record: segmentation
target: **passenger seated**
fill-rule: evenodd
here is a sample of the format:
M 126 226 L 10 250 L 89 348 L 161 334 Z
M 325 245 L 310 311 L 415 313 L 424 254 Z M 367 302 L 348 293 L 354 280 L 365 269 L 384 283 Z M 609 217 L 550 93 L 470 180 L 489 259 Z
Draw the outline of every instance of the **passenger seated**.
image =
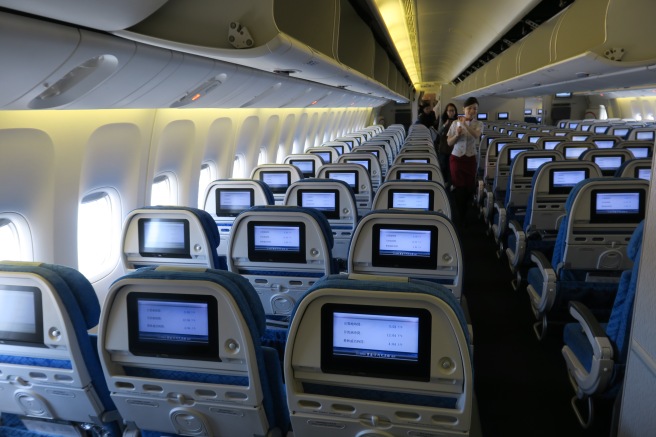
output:
M 334 241 L 333 256 L 339 262 L 339 266 L 345 270 L 349 246 L 358 218 L 357 203 L 351 187 L 344 181 L 333 179 L 304 179 L 293 184 L 289 187 L 285 201 L 285 206 L 297 206 L 316 209 L 325 216 L 330 225 Z
M 598 319 L 607 319 L 616 293 L 621 271 L 631 268 L 632 262 L 626 255 L 626 245 L 639 222 L 644 219 L 649 188 L 649 181 L 631 178 L 600 178 L 582 181 L 570 192 L 566 205 L 566 215 L 560 226 L 551 263 L 542 253 L 533 252 L 530 259 L 538 265 L 528 271 L 528 290 L 533 311 L 538 321 L 534 328 L 539 338 L 544 338 L 547 326 L 547 315 L 552 320 L 562 321 L 569 301 L 577 300 L 586 305 Z
M 391 180 L 384 183 L 377 192 L 373 202 L 372 210 L 401 209 L 407 209 L 423 211 L 432 211 L 441 213 L 451 219 L 451 206 L 445 188 L 439 183 L 435 181 L 407 180 Z
M 266 314 L 270 320 L 281 320 L 285 325 L 296 302 L 319 278 L 337 272 L 332 256 L 333 236 L 329 223 L 324 215 L 312 208 L 277 206 L 262 206 L 249 209 L 238 216 L 233 225 L 233 232 L 228 252 L 228 270 L 239 274 L 248 279 L 258 293 Z
M 254 180 L 258 180 L 267 184 L 274 196 L 275 204 L 282 205 L 284 201 L 284 197 L 287 189 L 291 184 L 303 178 L 302 172 L 295 166 L 291 164 L 262 164 L 255 167 L 252 172 L 250 178 Z
M 390 278 L 351 274 L 330 277 L 317 283 L 298 303 L 290 328 L 284 363 L 287 398 L 295 437 L 333 436 L 337 437 L 411 435 L 471 435 L 477 421 L 474 412 L 472 353 L 465 317 L 458 303 L 449 291 L 437 285 L 402 277 Z
M 594 162 L 600 167 L 603 176 L 614 176 L 624 162 L 633 158 L 632 152 L 624 149 L 590 149 L 583 152 L 579 158 L 581 160 Z
M 217 248 L 220 243 L 219 231 L 213 217 L 203 209 L 172 206 L 155 206 L 136 209 L 130 212 L 125 220 L 121 240 L 122 254 L 121 261 L 126 272 L 146 266 L 159 265 L 216 268 L 225 269 L 225 260 L 218 257 Z
M 375 193 L 378 189 L 382 181 L 382 173 L 378 159 L 371 154 L 365 155 L 358 153 L 349 153 L 339 156 L 338 163 L 352 163 L 359 164 L 365 167 L 370 176 L 373 192 Z
M 224 270 L 226 265 L 226 256 L 230 238 L 232 226 L 236 216 L 243 211 L 255 205 L 274 205 L 274 199 L 273 194 L 270 190 L 268 185 L 263 182 L 249 179 L 224 179 L 211 182 L 206 191 L 205 202 L 203 209 L 211 215 L 218 227 L 221 243 L 216 250 L 220 260 L 219 264 Z
M 87 279 L 76 270 L 64 266 L 40 263 L 6 262 L 0 263 L 0 396 L 0 410 L 5 418 L 0 435 L 21 435 L 21 429 L 10 428 L 13 423 L 20 427 L 20 421 L 6 415 L 18 415 L 28 430 L 47 434 L 83 435 L 87 429 L 95 435 L 121 436 L 121 420 L 107 388 L 96 348 L 96 339 L 87 332 L 98 325 L 100 306 L 96 293 Z
M 346 182 L 352 189 L 356 199 L 359 216 L 371 211 L 372 201 L 375 194 L 368 171 L 361 165 L 348 163 L 324 164 L 319 173 L 318 178 L 327 179 L 336 179 Z
M 278 354 L 273 349 L 263 346 L 260 339 L 265 333 L 264 311 L 251 285 L 238 275 L 229 272 L 207 269 L 183 269 L 160 267 L 139 270 L 117 280 L 111 287 L 104 305 L 98 333 L 98 343 L 105 378 L 110 388 L 112 398 L 125 421 L 141 431 L 155 431 L 157 435 L 246 436 L 286 435 L 289 420 L 285 402 Z
M 623 382 L 629 347 L 634 302 L 636 293 L 644 227 L 644 220 L 636 228 L 627 246 L 627 255 L 633 262 L 632 269 L 623 272 L 608 323 L 599 323 L 590 313 L 587 308 L 578 302 L 570 302 L 569 308 L 570 314 L 578 321 L 566 325 L 564 331 L 564 345 L 562 352 L 567 365 L 569 377 L 576 394 L 571 400 L 571 404 L 582 427 L 587 429 L 594 420 L 594 406 L 593 402 L 595 398 L 616 398 Z M 587 401 L 587 414 L 581 412 L 576 400 Z
M 321 157 L 315 154 L 306 153 L 304 154 L 295 154 L 289 155 L 284 159 L 284 163 L 294 165 L 301 171 L 304 178 L 315 178 L 320 168 L 323 164 Z
M 456 298 L 460 301 L 462 296 L 463 257 L 459 239 L 451 220 L 440 213 L 396 210 L 377 210 L 365 215 L 359 222 L 351 243 L 348 260 L 348 273 L 410 277 L 438 283 L 451 290 Z
M 580 182 L 587 179 L 601 177 L 601 171 L 597 165 L 591 162 L 573 160 L 546 163 L 539 167 L 532 179 L 532 189 L 527 200 L 527 207 L 523 222 L 513 219 L 508 220 L 509 234 L 507 240 L 506 255 L 512 272 L 517 274 L 517 279 L 512 285 L 516 288 L 520 287 L 525 279 L 525 270 L 530 262 L 530 255 L 532 251 L 537 250 L 544 254 L 547 258 L 551 258 L 559 228 L 566 213 L 565 206 L 568 196 L 573 187 Z

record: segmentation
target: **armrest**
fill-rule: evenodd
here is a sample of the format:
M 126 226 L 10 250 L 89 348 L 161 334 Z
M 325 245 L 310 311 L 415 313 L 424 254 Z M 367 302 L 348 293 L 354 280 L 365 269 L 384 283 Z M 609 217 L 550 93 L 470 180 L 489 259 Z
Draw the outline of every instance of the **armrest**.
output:
M 539 269 L 543 279 L 543 283 L 541 293 L 538 295 L 538 290 L 534 290 L 532 286 L 527 287 L 532 300 L 533 307 L 537 315 L 544 315 L 554 305 L 556 294 L 556 283 L 557 277 L 555 272 L 546 256 L 542 252 L 536 251 L 531 251 L 531 261 L 534 262 Z
M 569 303 L 569 312 L 579 323 L 591 346 L 593 355 L 589 372 L 583 367 L 571 348 L 567 344 L 563 347 L 562 352 L 571 376 L 576 383 L 575 388 L 579 397 L 585 394 L 601 393 L 605 390 L 612 375 L 612 370 L 614 365 L 612 345 L 604 330 L 588 308 L 580 302 L 573 301 Z
M 511 268 L 516 268 L 521 265 L 525 255 L 526 247 L 526 234 L 523 230 L 522 225 L 518 221 L 513 219 L 508 222 L 508 230 L 513 233 L 515 237 L 515 248 L 508 247 L 506 250 L 506 254 L 510 264 Z
M 495 201 L 493 207 L 498 217 L 496 224 L 493 223 L 492 230 L 493 228 L 493 235 L 497 243 L 499 243 L 506 230 L 507 226 L 506 222 L 507 220 L 507 211 L 502 202 L 498 201 Z

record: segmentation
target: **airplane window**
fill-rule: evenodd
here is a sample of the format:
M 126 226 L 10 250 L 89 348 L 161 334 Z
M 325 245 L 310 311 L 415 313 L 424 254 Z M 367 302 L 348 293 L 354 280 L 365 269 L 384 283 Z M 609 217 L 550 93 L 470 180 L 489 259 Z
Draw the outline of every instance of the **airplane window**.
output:
M 173 174 L 163 174 L 155 178 L 152 185 L 151 194 L 151 206 L 160 205 L 177 205 L 177 187 L 175 177 Z
M 93 282 L 110 273 L 118 260 L 118 253 L 115 247 L 120 231 L 120 218 L 118 211 L 114 211 L 112 198 L 108 192 L 102 191 L 89 194 L 83 198 L 78 210 L 78 270 Z
M 245 169 L 244 170 L 243 160 L 244 162 L 243 156 L 239 155 L 237 155 L 234 159 L 232 175 L 232 178 L 243 178 L 245 177 L 244 173 Z
M 202 209 L 204 207 L 205 199 L 205 192 L 208 186 L 215 178 L 213 175 L 213 169 L 211 165 L 207 163 L 203 163 L 201 167 L 199 179 L 198 200 L 198 207 Z
M 261 148 L 258 157 L 257 165 L 266 164 L 268 163 L 268 159 L 267 152 L 266 148 Z
M 0 213 L 0 259 L 24 261 L 34 261 L 33 248 L 30 226 L 28 225 L 27 221 L 22 215 L 14 213 Z
M 287 153 L 286 154 L 285 146 L 281 144 L 278 148 L 276 162 L 278 163 L 283 162 L 284 159 Z M 299 152 L 302 153 L 304 152 Z
M 20 240 L 17 228 L 11 220 L 0 218 L 0 259 L 13 260 L 21 260 L 21 251 Z M 32 260 L 24 260 L 28 262 Z

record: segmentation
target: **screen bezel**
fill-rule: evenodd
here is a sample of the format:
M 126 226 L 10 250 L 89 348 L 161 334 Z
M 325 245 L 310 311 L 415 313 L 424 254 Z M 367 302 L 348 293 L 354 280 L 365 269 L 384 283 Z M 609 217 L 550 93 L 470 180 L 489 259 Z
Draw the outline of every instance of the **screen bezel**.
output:
M 603 176 L 614 175 L 618 168 L 620 168 L 624 161 L 624 155 L 616 154 L 618 155 L 597 155 L 593 156 L 592 162 L 598 165 L 601 171 Z M 605 158 L 612 158 L 619 159 L 620 163 L 617 167 L 613 168 L 604 168 L 599 164 L 598 160 Z
M 144 257 L 169 258 L 191 258 L 190 249 L 190 243 L 189 222 L 187 219 L 167 218 L 140 218 L 138 221 L 138 228 L 139 250 L 140 255 Z M 179 249 L 163 247 L 149 247 L 145 246 L 145 228 L 147 223 L 152 223 L 155 222 L 168 222 L 183 223 L 184 242 L 184 247 Z
M 497 112 L 497 120 L 508 120 L 509 118 L 509 112 Z
M 591 191 L 590 198 L 590 223 L 638 223 L 644 219 L 646 211 L 646 194 L 644 189 L 626 189 L 617 188 L 613 189 L 595 189 Z M 611 194 L 614 193 L 639 193 L 639 210 L 637 213 L 615 214 L 597 213 L 597 201 L 598 195 L 603 193 Z
M 305 178 L 311 178 L 315 177 L 316 174 L 315 161 L 311 159 L 290 159 L 289 164 L 296 166 L 301 172 Z M 303 170 L 297 165 L 294 163 L 301 163 L 299 162 L 308 163 L 308 161 L 311 165 L 311 170 L 310 172 L 306 172 Z
M 291 172 L 286 170 L 262 170 L 259 174 L 260 181 L 265 183 L 269 188 L 273 194 L 285 194 L 287 190 L 291 183 Z M 273 174 L 285 174 L 287 182 L 285 187 L 278 185 L 272 185 L 268 183 L 264 180 L 264 175 L 270 175 Z
M 254 189 L 250 188 L 217 188 L 215 191 L 215 206 L 216 204 L 215 212 L 218 217 L 235 217 L 240 214 L 244 210 L 254 206 Z M 221 198 L 221 193 L 225 192 L 248 192 L 250 197 L 250 206 L 243 209 L 238 210 L 234 209 L 222 208 L 220 200 Z
M 428 194 L 428 207 L 427 211 L 433 211 L 434 207 L 434 191 L 426 189 L 399 189 L 395 188 L 388 191 L 388 208 L 400 208 L 398 207 L 394 207 L 393 201 L 394 199 L 394 194 L 400 193 L 417 194 Z
M 345 181 L 341 181 L 346 183 L 350 186 L 355 195 L 359 193 L 359 172 L 351 170 L 327 170 L 326 173 L 326 178 L 331 179 L 339 180 L 341 179 L 332 178 L 332 175 L 337 174 L 355 174 L 355 186 L 352 185 Z
M 306 245 L 305 224 L 302 222 L 263 221 L 249 221 L 247 229 L 248 243 L 248 257 L 250 261 L 255 262 L 280 263 L 306 263 Z M 294 252 L 273 251 L 255 250 L 255 241 L 254 236 L 255 226 L 292 227 L 299 227 L 299 252 Z
M 634 177 L 637 178 L 644 179 L 640 177 L 640 172 L 646 170 L 648 170 L 650 173 L 650 178 L 645 180 L 650 180 L 651 178 L 651 170 L 652 170 L 651 166 L 646 167 L 636 166 L 634 170 Z
M 478 113 L 477 116 L 477 120 L 481 120 L 484 121 L 488 119 L 488 113 Z
M 346 158 L 344 159 L 344 163 L 355 164 L 361 165 L 363 167 L 368 171 L 366 172 L 370 172 L 370 169 L 371 161 L 372 160 L 364 158 L 365 159 L 353 158 Z M 366 165 L 363 165 L 362 162 L 366 162 Z
M 437 252 L 438 230 L 436 226 L 432 225 L 394 225 L 377 223 L 373 225 L 372 232 L 372 250 L 371 254 L 373 267 L 382 267 L 408 269 L 433 270 L 437 268 Z M 380 255 L 380 230 L 395 230 L 430 231 L 430 254 L 427 258 L 415 257 L 409 257 L 397 255 Z
M 535 156 L 528 154 L 523 157 L 524 170 L 523 175 L 525 177 L 532 177 L 541 166 L 548 162 L 555 162 L 555 156 Z M 528 162 L 533 159 L 550 159 L 550 161 L 545 162 L 539 166 L 534 170 L 528 168 Z
M 321 307 L 321 331 L 320 335 L 321 369 L 323 373 L 353 375 L 367 377 L 417 381 L 430 381 L 431 339 L 432 320 L 430 311 L 424 308 L 392 307 L 382 306 L 327 303 Z M 333 322 L 335 313 L 365 314 L 395 317 L 415 317 L 419 318 L 418 337 L 418 361 L 395 360 L 381 358 L 344 356 L 336 355 L 333 350 Z
M 655 137 L 655 132 L 653 131 L 636 131 L 635 139 L 637 140 L 648 141 L 654 141 Z M 649 134 L 649 138 L 640 138 L 645 134 Z
M 6 331 L 0 331 L 0 344 L 28 346 L 35 347 L 45 347 L 44 343 L 43 326 L 43 311 L 41 290 L 37 287 L 16 285 L 0 285 L 0 294 L 4 291 L 14 291 L 31 293 L 33 298 L 33 305 L 32 309 L 34 316 L 35 323 L 34 332 Z
M 320 212 L 328 219 L 340 219 L 340 198 L 338 189 L 307 189 L 303 188 L 297 190 L 297 205 L 302 207 L 306 207 L 315 209 Z M 335 198 L 335 206 L 334 210 L 329 211 L 321 209 L 306 206 L 302 204 L 303 198 L 303 194 L 307 193 L 319 193 L 323 194 L 327 193 L 334 194 Z
M 557 172 L 565 172 L 584 171 L 584 177 L 582 180 L 588 179 L 590 176 L 590 169 L 585 167 L 580 167 L 578 168 L 569 168 L 565 169 L 559 168 L 554 168 L 549 170 L 549 194 L 560 194 L 565 195 L 569 194 L 574 186 L 560 187 L 554 187 L 554 174 Z
M 427 181 L 425 180 L 431 181 L 432 179 L 432 171 L 426 170 L 427 171 L 411 170 L 398 170 L 396 174 L 398 180 L 416 180 Z M 412 174 L 426 174 L 428 177 L 428 179 L 404 179 L 400 176 L 406 175 L 410 175 Z
M 127 304 L 128 334 L 129 350 L 133 355 L 177 359 L 212 361 L 220 362 L 218 338 L 218 304 L 216 298 L 210 295 L 179 294 L 163 293 L 150 293 L 134 291 L 127 294 L 126 298 Z M 140 300 L 189 303 L 202 303 L 207 304 L 208 316 L 208 343 L 195 345 L 183 342 L 149 341 L 139 339 L 139 319 L 138 304 Z

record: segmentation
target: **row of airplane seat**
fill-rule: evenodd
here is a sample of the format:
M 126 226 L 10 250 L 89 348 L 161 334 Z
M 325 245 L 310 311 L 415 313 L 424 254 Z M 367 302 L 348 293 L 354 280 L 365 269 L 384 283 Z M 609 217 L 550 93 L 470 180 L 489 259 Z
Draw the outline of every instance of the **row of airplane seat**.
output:
M 294 436 L 337 435 L 349 436 L 377 432 L 382 424 L 391 433 L 452 433 L 468 436 L 475 425 L 472 367 L 472 335 L 462 291 L 462 254 L 457 234 L 448 216 L 432 210 L 451 213 L 445 190 L 437 181 L 402 180 L 385 182 L 376 193 L 375 209 L 358 220 L 356 195 L 345 181 L 300 178 L 285 191 L 284 206 L 276 206 L 269 185 L 257 180 L 222 180 L 211 184 L 204 209 L 165 206 L 140 208 L 127 215 L 122 236 L 122 263 L 127 274 L 112 284 L 101 312 L 94 290 L 81 274 L 70 268 L 32 263 L 0 263 L 0 302 L 15 301 L 19 307 L 4 307 L 0 333 L 0 374 L 6 376 L 0 398 L 4 427 L 1 432 L 13 433 L 11 424 L 50 435 L 80 435 L 81 428 L 106 436 L 127 435 L 286 435 L 291 428 Z M 308 208 L 305 202 L 322 204 L 327 193 L 339 200 L 336 209 Z M 347 272 L 340 274 L 331 252 L 339 240 Z M 429 211 L 384 209 L 414 207 L 419 202 Z M 97 325 L 97 338 L 87 332 Z M 69 287 L 78 303 L 72 306 Z
M 650 182 L 653 141 L 637 145 L 648 149 L 644 158 L 637 158 L 623 147 L 601 149 L 580 142 L 586 149 L 577 159 L 566 159 L 564 146 L 576 146 L 568 141 L 550 150 L 502 136 L 490 135 L 488 154 L 501 142 L 495 161 L 486 161 L 494 175 L 487 183 L 488 194 L 494 201 L 494 212 L 488 217 L 482 205 L 482 221 L 488 220 L 489 232 L 499 246 L 499 256 L 506 256 L 510 270 L 517 276 L 512 285 L 517 289 L 526 288 L 535 320 L 534 332 L 540 341 L 557 326 L 564 326 L 562 353 L 574 391 L 571 405 L 582 427 L 587 429 L 595 419 L 595 399 L 616 397 L 621 388 L 628 347 L 628 343 Z M 654 132 L 650 128 L 635 132 Z

